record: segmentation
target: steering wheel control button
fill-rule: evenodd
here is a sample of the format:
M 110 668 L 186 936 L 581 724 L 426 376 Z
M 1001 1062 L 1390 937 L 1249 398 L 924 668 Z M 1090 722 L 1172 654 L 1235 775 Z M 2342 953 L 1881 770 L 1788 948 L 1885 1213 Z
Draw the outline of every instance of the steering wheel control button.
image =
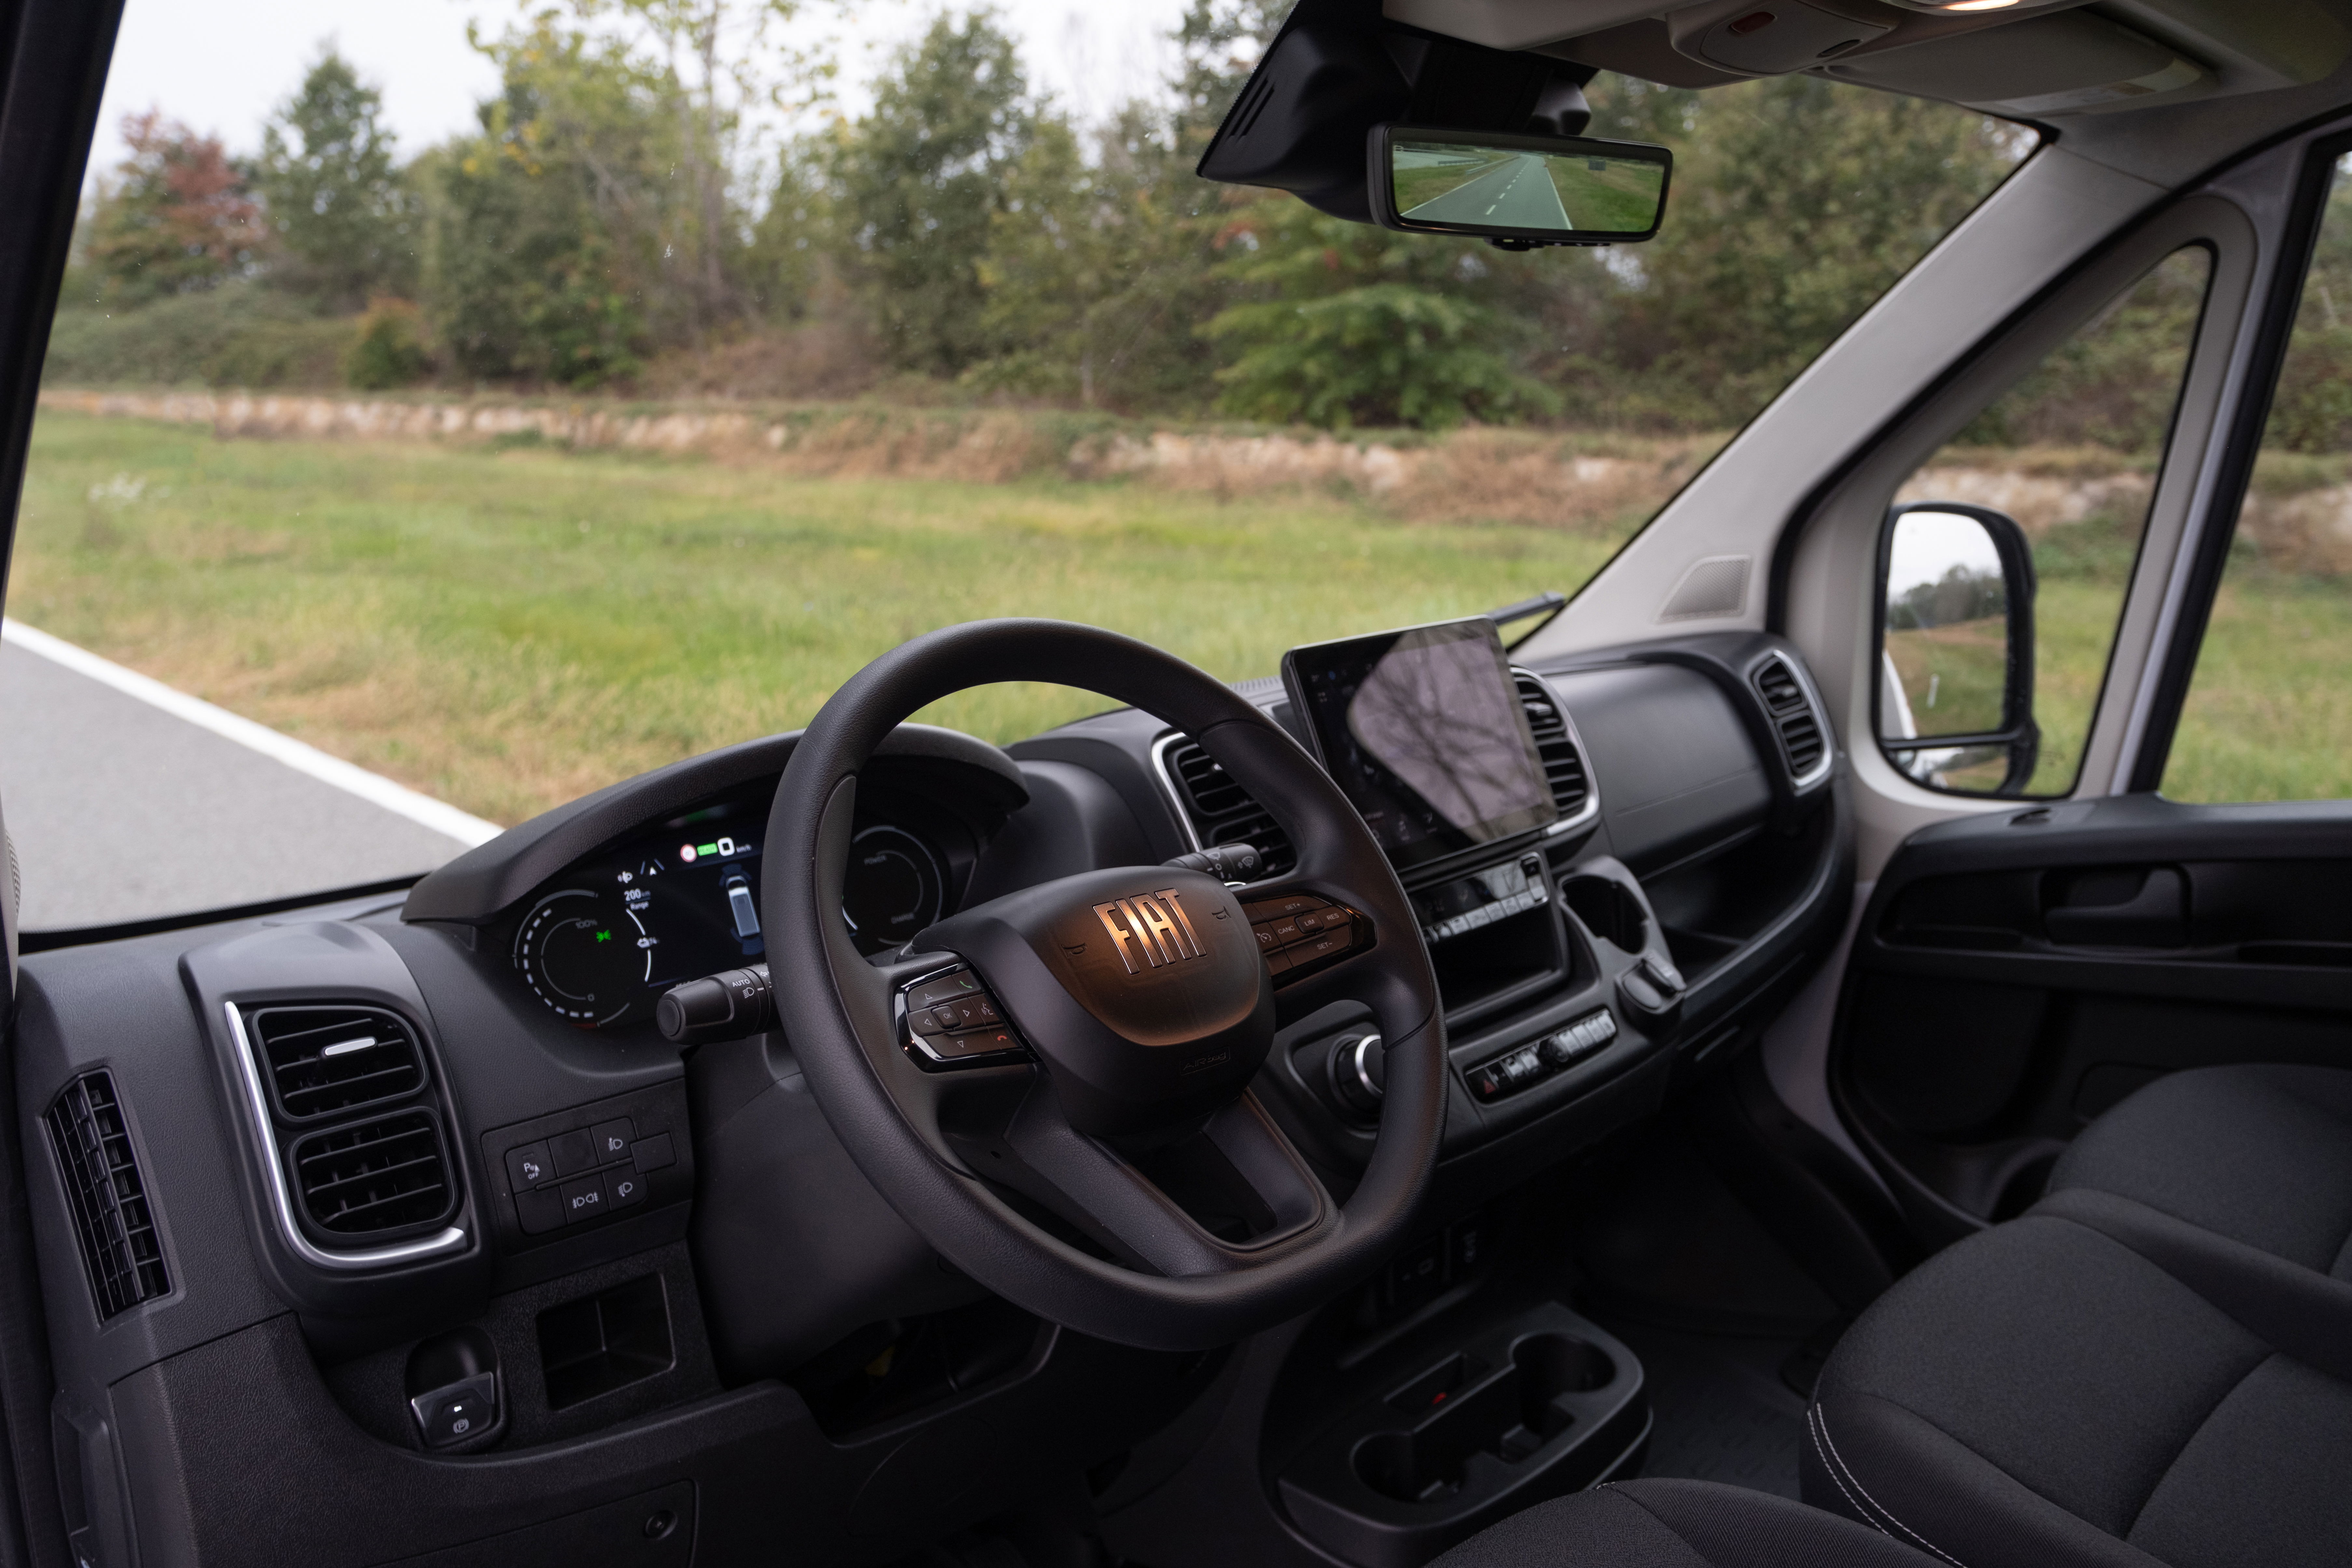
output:
M 549 1148 L 546 1142 L 539 1142 L 509 1151 L 506 1156 L 506 1166 L 511 1188 L 518 1194 L 551 1180 L 554 1173 L 551 1163 Z
M 909 1008 L 931 1008 L 980 992 L 982 987 L 976 976 L 967 970 L 960 970 L 949 974 L 937 977 L 923 983 L 908 994 L 907 1004 Z
M 1270 972 L 1277 977 L 1339 957 L 1363 946 L 1370 928 L 1349 910 L 1312 895 L 1292 894 L 1244 905 L 1259 948 L 1265 956 Z
M 595 1151 L 596 1164 L 603 1165 L 625 1159 L 634 1138 L 634 1128 L 626 1118 L 596 1124 L 590 1131 Z
M 675 1153 L 670 1134 L 664 1132 L 650 1135 L 635 1142 L 632 1149 L 635 1168 L 641 1173 L 664 1169 L 675 1164 Z
M 520 1229 L 527 1235 L 544 1235 L 562 1228 L 566 1222 L 565 1210 L 560 1193 L 552 1187 L 532 1190 L 521 1190 L 513 1194 Z
M 1005 1021 L 999 1005 L 970 970 L 962 970 L 924 980 L 903 993 L 908 1027 L 907 1046 L 909 1056 L 925 1070 L 940 1070 L 1017 1058 L 1024 1048 Z
M 570 1176 L 595 1169 L 599 1163 L 594 1138 L 590 1131 L 584 1129 L 558 1134 L 548 1141 L 554 1173 L 559 1176 Z

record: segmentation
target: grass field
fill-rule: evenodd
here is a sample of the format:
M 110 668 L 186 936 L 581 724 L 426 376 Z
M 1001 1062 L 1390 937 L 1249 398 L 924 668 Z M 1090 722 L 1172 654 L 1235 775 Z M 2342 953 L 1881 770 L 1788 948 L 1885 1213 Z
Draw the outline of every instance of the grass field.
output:
M 494 819 L 510 823 L 605 783 L 711 747 L 803 723 L 841 679 L 897 642 L 939 626 L 996 614 L 1046 614 L 1114 626 L 1167 647 L 1227 679 L 1270 673 L 1292 643 L 1479 611 L 1549 588 L 1572 591 L 1604 563 L 1633 523 L 1582 530 L 1405 521 L 1336 494 L 1266 492 L 1227 500 L 1148 483 L 805 478 L 700 459 L 415 444 L 215 439 L 204 428 L 48 412 L 38 422 L 6 608 L 11 615 Z M 2352 582 L 2273 569 L 2244 549 L 2226 580 L 2164 789 L 2177 798 L 2209 801 L 2352 797 Z M 2045 735 L 2034 793 L 2069 789 L 2105 670 L 2132 545 L 2108 530 L 2055 529 L 2038 542 L 2037 715 Z M 961 696 L 928 716 L 1003 742 L 1102 705 L 1065 688 L 991 688 Z
M 38 421 L 7 602 L 8 614 L 498 821 L 513 822 L 605 783 L 707 748 L 803 724 L 838 683 L 879 652 L 929 628 L 984 616 L 1043 614 L 1105 625 L 1155 642 L 1228 679 L 1269 674 L 1292 643 L 1465 614 L 1585 581 L 1622 538 L 1519 527 L 1402 524 L 1344 500 L 1311 494 L 1228 500 L 1131 483 L 814 479 L 700 460 L 398 444 L 217 440 L 203 428 L 47 413 Z M 925 716 L 1006 742 L 1104 704 L 1066 689 L 991 688 L 961 696 Z

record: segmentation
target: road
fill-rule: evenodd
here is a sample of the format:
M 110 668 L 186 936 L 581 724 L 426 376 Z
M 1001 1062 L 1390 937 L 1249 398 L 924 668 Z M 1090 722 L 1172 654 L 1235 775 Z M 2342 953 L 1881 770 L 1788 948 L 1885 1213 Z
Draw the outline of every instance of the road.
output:
M 17 852 L 23 885 L 23 930 L 78 929 L 249 903 L 423 873 L 497 831 L 493 826 L 12 622 L 0 643 L 0 804 Z
M 1401 216 L 1420 222 L 1467 224 L 1534 229 L 1565 230 L 1573 228 L 1540 154 L 1522 153 L 1508 163 L 1419 205 Z

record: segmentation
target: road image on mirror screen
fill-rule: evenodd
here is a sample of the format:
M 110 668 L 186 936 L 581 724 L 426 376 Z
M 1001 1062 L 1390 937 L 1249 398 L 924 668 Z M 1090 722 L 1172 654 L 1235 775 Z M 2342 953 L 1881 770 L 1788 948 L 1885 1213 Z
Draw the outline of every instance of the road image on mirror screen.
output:
M 1508 679 L 1499 679 L 1495 649 L 1486 642 L 1444 636 L 1440 633 L 1408 632 L 1368 675 L 1346 709 L 1347 730 L 1364 752 L 1391 771 L 1453 826 L 1478 843 L 1496 836 L 1494 827 L 1549 804 L 1549 787 L 1538 767 L 1532 765 L 1523 711 Z
M 1391 151 L 1395 201 L 1400 215 L 1409 221 L 1564 231 L 1580 229 L 1634 234 L 1654 226 L 1663 190 L 1664 166 L 1641 161 L 1584 156 L 1569 157 L 1446 143 L 1399 142 Z

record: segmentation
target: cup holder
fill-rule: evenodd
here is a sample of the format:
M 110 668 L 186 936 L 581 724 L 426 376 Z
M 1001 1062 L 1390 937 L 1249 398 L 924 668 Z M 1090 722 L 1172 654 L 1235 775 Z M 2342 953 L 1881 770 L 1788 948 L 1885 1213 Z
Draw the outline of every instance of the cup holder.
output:
M 1430 1411 L 1412 1430 L 1375 1432 L 1356 1445 L 1351 1459 L 1358 1479 L 1381 1496 L 1405 1502 L 1432 1502 L 1460 1489 L 1471 1457 L 1483 1452 L 1506 1464 L 1518 1464 L 1574 1426 L 1576 1416 L 1558 1403 L 1561 1394 L 1588 1393 L 1605 1387 L 1617 1374 L 1612 1356 L 1586 1341 L 1559 1331 L 1528 1335 L 1513 1343 L 1509 1363 L 1466 1389 L 1459 1386 L 1461 1357 L 1416 1380 L 1388 1401 L 1392 1407 Z
M 1632 889 L 1611 879 L 1589 875 L 1569 879 L 1561 890 L 1569 906 L 1590 931 L 1627 953 L 1640 953 L 1647 948 L 1650 921 L 1641 900 Z

